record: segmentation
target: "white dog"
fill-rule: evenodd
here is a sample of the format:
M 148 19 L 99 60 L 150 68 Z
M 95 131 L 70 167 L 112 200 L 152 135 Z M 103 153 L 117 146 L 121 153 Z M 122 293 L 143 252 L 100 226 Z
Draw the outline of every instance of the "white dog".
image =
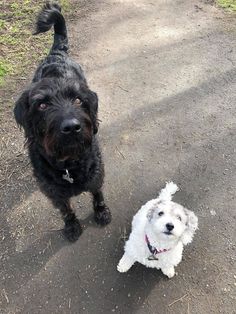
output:
M 194 234 L 198 226 L 198 219 L 195 214 L 182 206 L 172 201 L 172 196 L 178 189 L 177 185 L 172 182 L 166 184 L 166 186 L 161 192 L 158 198 L 151 200 L 144 205 L 133 218 L 132 225 L 132 231 L 128 240 L 125 245 L 125 252 L 118 265 L 117 268 L 119 272 L 125 272 L 129 270 L 133 264 L 137 261 L 148 267 L 161 269 L 163 273 L 170 278 L 174 276 L 175 272 L 174 267 L 178 265 L 182 259 L 183 246 L 191 242 Z

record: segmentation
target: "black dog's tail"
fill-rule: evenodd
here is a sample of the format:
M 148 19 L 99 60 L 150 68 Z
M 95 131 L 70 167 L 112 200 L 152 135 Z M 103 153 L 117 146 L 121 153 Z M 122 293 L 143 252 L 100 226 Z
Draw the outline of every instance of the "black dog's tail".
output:
M 51 51 L 56 50 L 62 50 L 66 52 L 67 52 L 68 48 L 68 41 L 66 25 L 65 20 L 62 14 L 61 13 L 61 7 L 56 3 L 51 3 L 47 2 L 40 13 L 39 14 L 36 23 L 36 30 L 34 33 L 34 35 L 41 33 L 46 32 L 53 26 L 54 26 L 54 42 Z

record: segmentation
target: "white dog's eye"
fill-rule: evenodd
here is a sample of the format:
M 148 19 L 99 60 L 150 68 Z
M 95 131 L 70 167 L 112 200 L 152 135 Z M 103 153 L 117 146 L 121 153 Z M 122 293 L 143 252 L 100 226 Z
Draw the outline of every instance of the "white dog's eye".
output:
M 178 220 L 182 221 L 181 215 L 180 217 L 179 215 L 177 216 Z
M 157 214 L 160 216 L 161 216 L 165 213 L 162 211 Z

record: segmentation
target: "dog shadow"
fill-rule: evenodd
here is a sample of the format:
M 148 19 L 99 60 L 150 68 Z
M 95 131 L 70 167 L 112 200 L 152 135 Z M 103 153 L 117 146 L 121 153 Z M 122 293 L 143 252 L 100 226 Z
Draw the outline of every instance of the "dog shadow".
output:
M 42 235 L 30 244 L 25 250 L 21 252 L 17 252 L 13 253 L 13 250 L 15 250 L 15 246 L 13 244 L 8 248 L 12 251 L 6 262 L 3 263 L 3 267 L 6 274 L 11 274 L 11 278 L 8 278 L 7 281 L 6 286 L 11 287 L 15 287 L 15 285 L 19 283 L 21 287 L 33 276 L 40 272 L 40 271 L 54 255 L 64 247 L 72 245 L 74 243 L 69 242 L 65 236 L 62 228 L 57 230 L 47 231 L 42 233 Z M 96 224 L 93 218 L 93 212 L 85 218 L 80 220 L 82 226 L 84 231 L 90 227 L 95 228 L 102 228 Z M 4 287 L 5 285 L 4 281 L 3 283 Z
M 2 281 L 3 286 L 7 287 L 7 289 L 18 289 L 28 282 L 28 280 L 39 273 L 45 266 L 50 259 L 54 255 L 65 246 L 69 245 L 69 242 L 65 240 L 62 234 L 62 230 L 56 230 L 43 233 L 43 235 L 32 243 L 22 252 L 16 252 L 11 254 L 3 265 L 5 273 L 10 275 L 7 279 Z M 13 246 L 11 249 L 13 250 Z
M 108 245 L 113 247 L 107 248 L 105 251 L 109 252 L 104 258 L 97 266 L 100 270 L 100 275 L 94 283 L 93 289 L 90 288 L 91 298 L 94 302 L 94 308 L 91 303 L 88 309 L 91 313 L 135 313 L 141 311 L 146 311 L 148 308 L 150 313 L 157 313 L 157 312 L 148 301 L 150 294 L 155 288 L 159 286 L 158 291 L 168 279 L 167 277 L 162 274 L 160 270 L 148 268 L 136 262 L 126 273 L 119 273 L 116 268 L 119 261 L 123 253 L 123 248 L 124 242 L 120 240 L 117 247 L 114 251 L 115 244 L 114 246 L 114 238 Z M 102 294 L 103 298 L 103 301 L 100 300 Z M 99 304 L 99 309 L 95 306 Z M 104 281 L 104 285 L 100 284 Z
M 149 308 L 151 313 L 155 313 L 155 310 L 151 310 L 152 305 L 147 302 L 148 298 L 151 292 L 155 287 L 159 285 L 162 280 L 167 280 L 164 276 L 159 270 L 155 269 L 147 268 L 137 262 L 127 273 L 121 274 L 117 272 L 115 283 L 114 294 L 108 297 L 109 301 L 113 304 L 119 304 L 119 313 L 126 313 L 128 308 L 129 313 L 134 313 L 142 309 L 142 307 Z

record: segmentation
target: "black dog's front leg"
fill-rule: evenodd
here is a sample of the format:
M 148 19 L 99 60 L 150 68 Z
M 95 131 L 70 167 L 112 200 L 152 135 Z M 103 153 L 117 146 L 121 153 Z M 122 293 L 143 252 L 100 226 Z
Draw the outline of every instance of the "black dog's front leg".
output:
M 82 232 L 82 228 L 78 219 L 73 211 L 73 210 L 70 204 L 69 200 L 53 200 L 55 207 L 59 208 L 63 219 L 65 224 L 64 229 L 64 234 L 66 237 L 70 242 L 74 242 L 78 239 Z
M 99 190 L 94 193 L 92 193 L 93 195 L 94 216 L 95 222 L 101 225 L 106 225 L 110 223 L 111 221 L 111 214 L 109 208 L 105 205 L 103 194 L 101 190 Z

